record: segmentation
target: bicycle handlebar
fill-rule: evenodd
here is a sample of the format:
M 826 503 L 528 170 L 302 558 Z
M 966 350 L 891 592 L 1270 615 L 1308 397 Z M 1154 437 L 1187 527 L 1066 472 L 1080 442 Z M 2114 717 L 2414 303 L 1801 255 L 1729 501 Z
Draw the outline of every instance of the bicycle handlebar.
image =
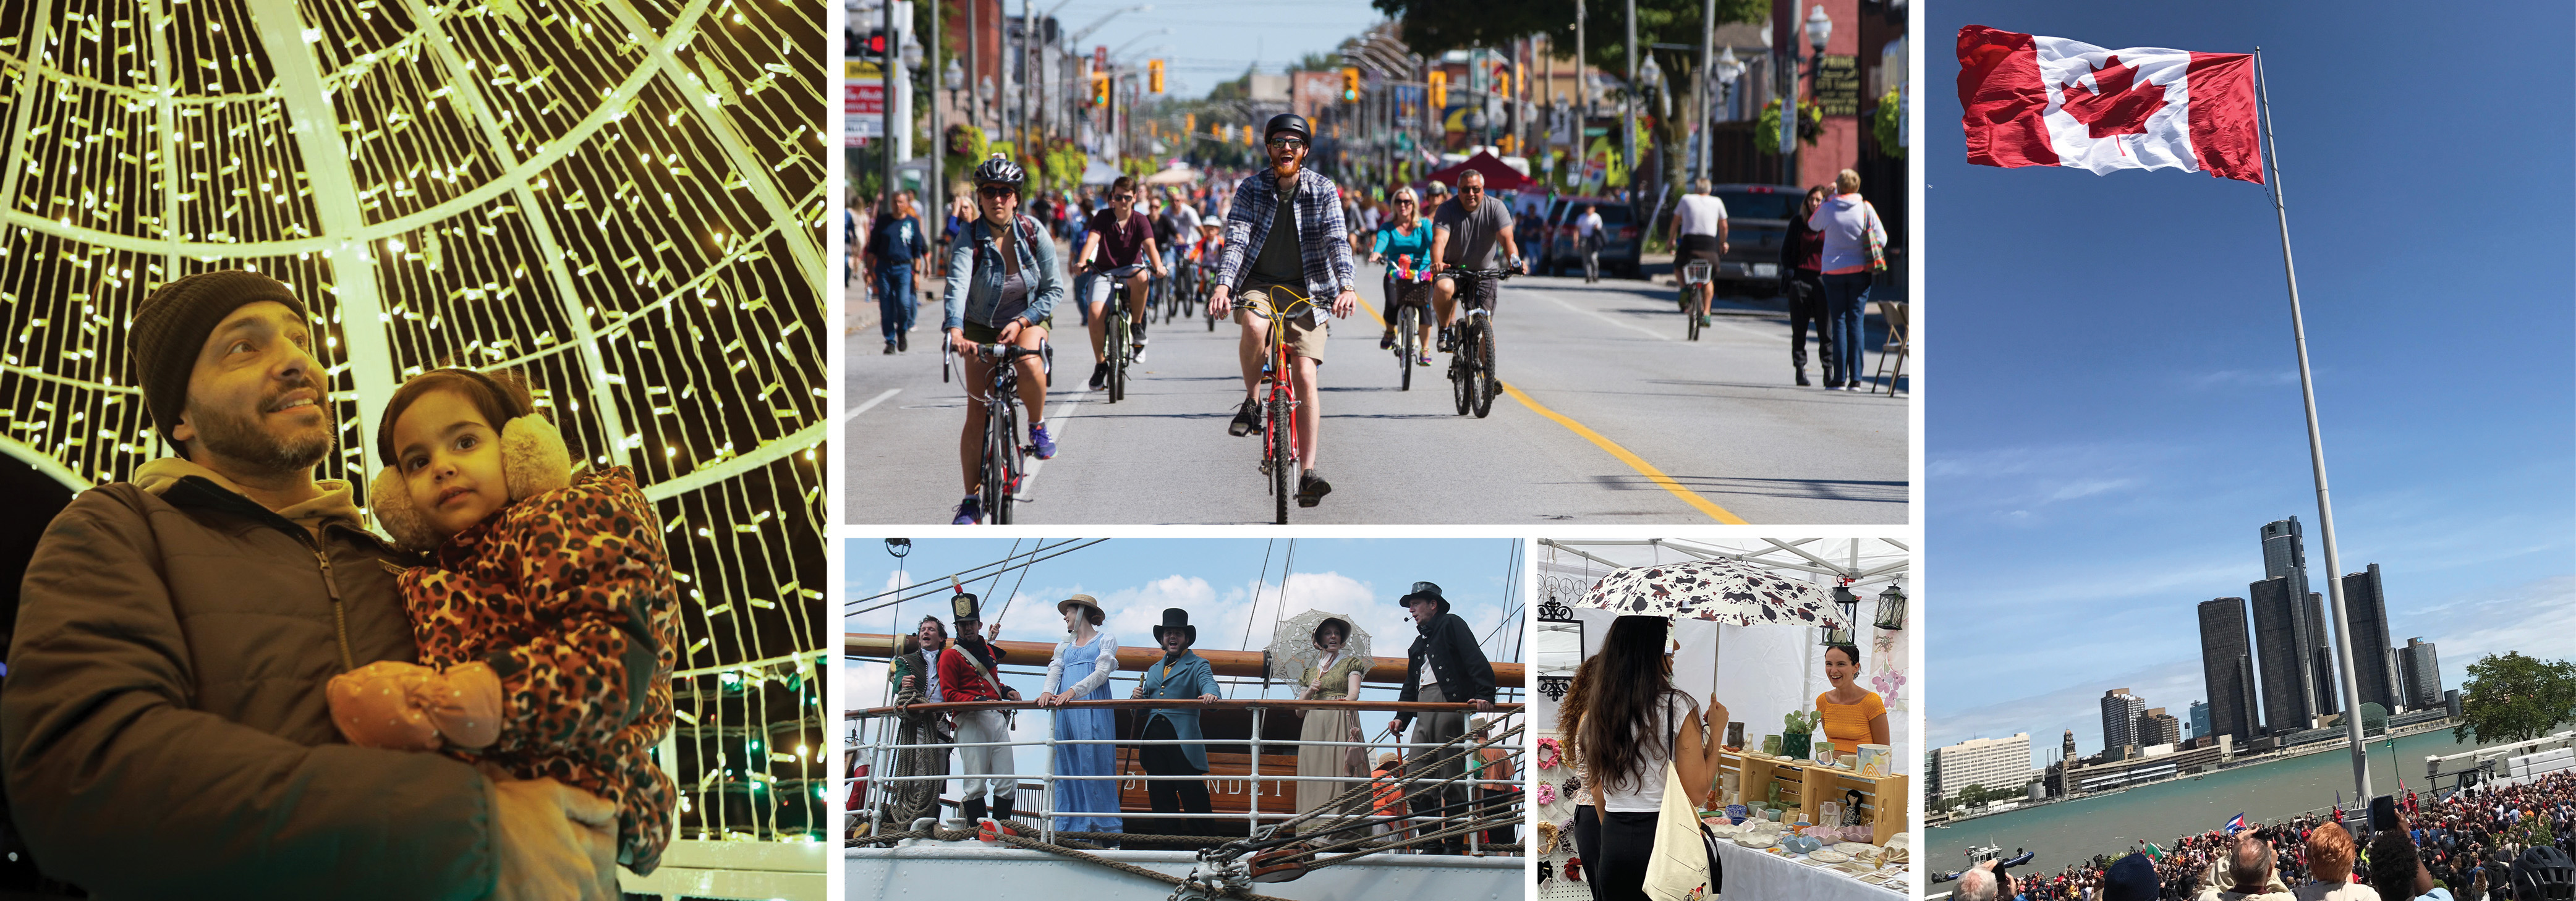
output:
M 980 357 L 989 360 L 1001 360 L 1040 356 L 1042 351 L 1007 344 L 993 343 L 977 345 Z

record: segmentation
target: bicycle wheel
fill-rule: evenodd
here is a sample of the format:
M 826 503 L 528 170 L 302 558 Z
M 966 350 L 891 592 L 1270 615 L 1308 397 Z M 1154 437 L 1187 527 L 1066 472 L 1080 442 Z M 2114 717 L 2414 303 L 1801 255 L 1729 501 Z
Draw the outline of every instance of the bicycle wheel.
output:
M 1108 381 L 1109 402 L 1114 404 L 1122 400 L 1125 393 L 1126 372 L 1129 355 L 1129 324 L 1124 304 L 1124 298 L 1120 297 L 1113 301 L 1119 304 L 1118 310 L 1111 314 L 1106 342 L 1111 363 Z
M 1487 418 L 1499 388 L 1499 379 L 1495 369 L 1495 340 L 1489 317 L 1477 317 L 1471 329 L 1475 333 L 1476 373 L 1472 382 L 1477 393 L 1474 415 L 1478 418 Z
M 1016 406 L 1005 402 L 1000 415 L 992 420 L 996 462 L 995 468 L 997 486 L 987 497 L 990 507 L 987 520 L 994 524 L 1009 524 L 1013 522 L 1014 497 L 1022 475 L 1022 461 L 1017 437 Z
M 1449 375 L 1453 388 L 1453 398 L 1457 415 L 1468 415 L 1472 409 L 1474 387 L 1473 356 L 1473 330 L 1461 328 L 1456 339 L 1449 369 Z
M 1397 345 L 1397 360 L 1399 365 L 1401 390 L 1409 391 L 1414 368 L 1418 336 L 1418 312 L 1409 304 L 1399 309 L 1396 329 L 1400 333 Z
M 1699 340 L 1701 329 L 1700 318 L 1691 307 L 1689 286 L 1684 287 L 1684 309 L 1683 313 L 1686 320 L 1688 339 L 1692 341 Z
M 1270 471 L 1275 508 L 1275 524 L 1287 525 L 1292 493 L 1295 489 L 1298 467 L 1293 455 L 1293 425 L 1288 400 L 1293 394 L 1293 384 L 1283 370 L 1274 380 L 1271 397 L 1268 405 L 1266 438 L 1271 462 Z
M 1007 493 L 1007 458 L 1002 452 L 1006 425 L 1004 412 L 988 409 L 987 430 L 983 447 L 980 487 L 980 497 L 984 506 L 984 520 L 986 524 L 998 523 L 998 506 Z

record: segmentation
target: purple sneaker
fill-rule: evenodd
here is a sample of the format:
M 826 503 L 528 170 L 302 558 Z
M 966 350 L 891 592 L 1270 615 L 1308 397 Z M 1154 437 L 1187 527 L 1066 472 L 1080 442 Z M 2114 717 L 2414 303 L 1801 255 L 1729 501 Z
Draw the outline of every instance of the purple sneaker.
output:
M 981 520 L 980 501 L 980 495 L 968 495 L 955 509 L 955 515 L 952 524 L 959 525 L 972 525 L 979 524 Z
M 1031 439 L 1035 447 L 1035 456 L 1041 460 L 1051 460 L 1057 453 L 1056 443 L 1042 425 L 1033 425 L 1030 429 Z

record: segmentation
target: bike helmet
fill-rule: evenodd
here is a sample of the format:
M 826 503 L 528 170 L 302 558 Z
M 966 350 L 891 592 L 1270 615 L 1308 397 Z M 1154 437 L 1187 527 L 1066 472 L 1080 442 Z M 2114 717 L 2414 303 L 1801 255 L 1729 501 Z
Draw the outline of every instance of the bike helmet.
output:
M 1304 117 L 1293 113 L 1282 113 L 1271 118 L 1263 131 L 1263 138 L 1265 142 L 1271 137 L 1282 131 L 1292 132 L 1298 137 L 1311 143 L 1313 135 L 1310 124 Z
M 1006 184 L 1016 188 L 1025 182 L 1025 172 L 1020 166 L 998 153 L 994 153 L 977 167 L 974 174 L 975 181 L 979 184 Z
M 2527 849 L 2511 869 L 2512 896 L 2521 901 L 2563 901 L 2576 898 L 2576 861 L 2556 847 L 2544 845 Z

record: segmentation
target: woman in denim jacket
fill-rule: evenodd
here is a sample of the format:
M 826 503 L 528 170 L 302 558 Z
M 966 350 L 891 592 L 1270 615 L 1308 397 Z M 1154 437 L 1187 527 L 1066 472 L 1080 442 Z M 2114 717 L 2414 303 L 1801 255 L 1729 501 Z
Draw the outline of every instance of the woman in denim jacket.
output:
M 1046 336 L 1052 310 L 1065 294 L 1053 244 L 1042 226 L 1018 212 L 1024 171 L 997 153 L 976 169 L 978 216 L 951 249 L 943 300 L 947 338 L 961 359 L 969 398 L 959 446 L 966 495 L 955 511 L 954 524 L 977 524 L 982 518 L 979 478 L 979 443 L 986 425 L 984 399 L 975 392 L 990 383 L 992 364 L 981 357 L 977 345 L 999 343 L 1037 350 Z M 1051 459 L 1056 445 L 1043 426 L 1045 383 L 1040 357 L 1022 357 L 1014 363 L 1019 367 L 1018 385 L 1038 459 Z

